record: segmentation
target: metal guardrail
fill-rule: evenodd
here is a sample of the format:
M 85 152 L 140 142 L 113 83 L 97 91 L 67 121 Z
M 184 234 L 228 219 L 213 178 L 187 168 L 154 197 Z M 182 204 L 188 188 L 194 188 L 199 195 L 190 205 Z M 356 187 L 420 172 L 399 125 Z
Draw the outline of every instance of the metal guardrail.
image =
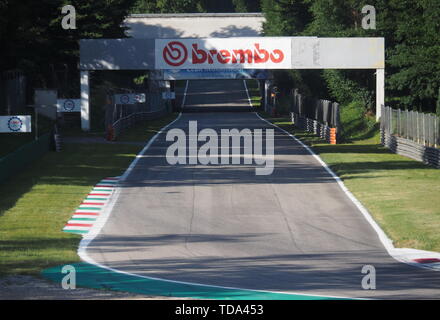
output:
M 294 89 L 292 92 L 291 117 L 292 123 L 301 129 L 312 133 L 332 144 L 336 144 L 337 137 L 340 127 L 339 104 L 331 101 L 309 97 L 303 95 L 298 93 L 298 89 Z
M 440 147 L 440 118 L 433 114 L 428 114 L 405 110 L 395 109 L 386 106 L 382 106 L 381 127 L 386 133 L 407 139 L 422 145 L 430 147 Z
M 110 140 L 114 140 L 119 136 L 126 130 L 132 127 L 138 123 L 147 120 L 152 120 L 160 117 L 164 115 L 168 112 L 167 107 L 157 111 L 145 112 L 140 112 L 131 114 L 123 118 L 119 119 L 115 122 L 108 128 L 107 139 Z
M 311 97 L 307 97 L 303 95 L 298 93 L 298 89 L 294 89 L 292 94 L 293 98 L 293 102 L 291 108 L 291 112 L 298 114 L 299 116 L 311 119 L 316 120 L 320 123 L 328 126 L 332 128 L 340 129 L 339 104 L 335 102 L 330 101 Z
M 306 117 L 293 112 L 291 112 L 291 122 L 296 126 L 301 129 L 314 134 L 318 136 L 331 144 L 336 144 L 337 129 L 333 128 L 326 124 L 321 123 L 316 120 L 312 119 Z
M 114 140 L 127 129 L 141 121 L 153 119 L 161 116 L 167 112 L 168 103 L 162 97 L 162 92 L 153 93 L 149 91 L 146 95 L 146 101 L 142 103 L 130 104 L 119 104 L 113 103 L 107 105 L 105 117 L 106 137 L 107 140 Z M 118 89 L 119 93 L 125 89 Z M 116 93 L 113 90 L 111 96 Z M 124 90 L 128 91 L 128 88 Z
M 414 111 L 404 111 L 382 106 L 381 127 L 381 144 L 388 148 L 393 152 L 436 167 L 440 169 L 440 149 L 437 147 L 440 145 L 439 118 L 435 115 L 419 113 Z

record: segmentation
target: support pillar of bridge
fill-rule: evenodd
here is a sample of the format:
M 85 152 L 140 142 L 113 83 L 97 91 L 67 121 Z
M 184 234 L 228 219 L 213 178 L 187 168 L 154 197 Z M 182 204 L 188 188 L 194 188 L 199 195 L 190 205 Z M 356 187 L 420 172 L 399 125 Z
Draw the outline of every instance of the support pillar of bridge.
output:
M 381 106 L 386 104 L 385 103 L 385 69 L 376 69 L 376 121 L 380 121 L 381 113 Z
M 89 71 L 81 71 L 80 75 L 81 101 L 81 127 L 83 131 L 90 131 L 90 123 L 89 92 L 90 94 L 89 85 Z
M 264 110 L 265 112 L 269 112 L 268 108 L 269 106 L 270 88 L 271 81 L 269 80 L 265 80 L 264 83 Z

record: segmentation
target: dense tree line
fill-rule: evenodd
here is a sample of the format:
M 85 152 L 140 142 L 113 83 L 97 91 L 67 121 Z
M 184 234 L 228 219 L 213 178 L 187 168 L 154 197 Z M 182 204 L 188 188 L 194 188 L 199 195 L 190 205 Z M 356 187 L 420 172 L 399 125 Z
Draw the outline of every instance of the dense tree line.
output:
M 221 1 L 207 0 L 137 0 L 132 10 L 133 13 L 196 13 L 219 12 L 246 12 L 254 8 L 258 11 L 260 11 L 258 6 L 259 2 L 258 1 L 238 0 L 225 0 Z
M 0 40 L 2 44 L 2 50 L 0 50 L 0 72 L 11 70 L 20 70 L 26 74 L 29 82 L 35 87 L 55 87 L 72 91 L 78 94 L 78 61 L 79 49 L 78 40 L 82 38 L 119 38 L 124 37 L 124 31 L 120 25 L 134 3 L 134 0 L 96 0 L 92 1 L 70 0 L 41 0 L 37 2 L 30 0 L 0 0 Z M 76 9 L 76 29 L 63 29 L 61 25 L 62 18 L 66 15 L 61 12 L 62 7 L 68 4 L 73 5 Z
M 296 36 L 349 37 L 378 36 L 386 38 L 386 104 L 404 108 L 435 112 L 436 106 L 440 115 L 440 19 L 440 0 L 372 0 L 367 2 L 359 0 L 238 0 L 221 1 L 199 0 L 159 0 L 155 1 L 137 0 L 134 8 L 135 12 L 174 13 L 185 12 L 252 12 L 263 11 L 267 21 L 264 26 L 264 33 L 268 36 Z M 294 86 L 309 94 L 338 101 L 345 105 L 355 101 L 363 105 L 366 110 L 373 109 L 375 86 L 374 71 L 358 70 L 304 70 L 277 72 L 277 80 L 280 87 L 286 91 Z M 365 4 L 373 5 L 376 9 L 376 29 L 365 30 L 360 26 L 363 15 L 361 9 Z
M 248 12 L 263 11 L 267 20 L 263 28 L 266 36 L 383 36 L 386 40 L 386 75 L 387 103 L 404 108 L 435 111 L 437 105 L 440 113 L 440 35 L 440 0 L 372 0 L 367 3 L 375 6 L 377 13 L 376 30 L 364 30 L 361 26 L 361 9 L 366 3 L 359 0 L 233 0 L 222 1 L 202 0 L 98 0 L 92 1 L 70 0 L 41 0 L 37 2 L 30 0 L 0 0 L 0 39 L 2 46 L 0 53 L 0 71 L 19 69 L 31 75 L 38 86 L 55 86 L 60 83 L 59 73 L 77 78 L 78 48 L 78 38 L 116 38 L 125 37 L 121 22 L 128 13 L 237 12 Z M 374 73 L 363 70 L 305 70 L 301 71 L 278 72 L 277 76 L 280 87 L 287 89 L 294 86 L 316 96 L 337 100 L 343 104 L 358 100 L 368 109 L 374 102 Z M 77 13 L 77 30 L 65 30 L 61 28 L 61 7 L 67 4 L 75 6 Z M 63 81 L 68 83 L 77 85 L 78 81 Z
M 385 37 L 386 47 L 386 74 L 387 104 L 405 108 L 434 112 L 438 104 L 440 81 L 440 19 L 440 0 L 372 0 L 367 3 L 375 7 L 377 16 L 376 29 L 364 30 L 361 26 L 362 15 L 361 10 L 367 2 L 358 0 L 262 0 L 262 9 L 267 19 L 264 29 L 266 36 L 312 36 L 335 37 L 376 36 Z M 324 70 L 326 71 L 293 71 L 279 75 L 282 85 L 289 87 L 292 82 L 306 91 L 315 95 L 334 99 L 344 104 L 360 100 L 368 109 L 374 102 L 374 79 L 372 72 L 358 71 Z

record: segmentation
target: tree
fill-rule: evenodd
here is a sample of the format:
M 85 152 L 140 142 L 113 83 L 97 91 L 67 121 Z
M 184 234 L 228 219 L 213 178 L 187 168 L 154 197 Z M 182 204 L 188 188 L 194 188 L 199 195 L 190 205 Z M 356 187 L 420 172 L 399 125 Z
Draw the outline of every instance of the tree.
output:
M 393 67 L 393 73 L 388 75 L 388 83 L 394 94 L 398 99 L 398 105 L 406 108 L 434 112 L 437 99 L 438 89 L 440 85 L 440 39 L 439 35 L 440 25 L 438 17 L 440 16 L 440 2 L 435 0 L 422 0 L 418 1 L 406 0 L 394 1 L 389 2 L 389 8 L 393 10 L 395 26 L 394 31 L 394 46 L 388 46 L 388 64 Z
M 133 13 L 193 13 L 216 12 L 234 12 L 233 0 L 223 1 L 197 0 L 136 0 L 136 1 L 131 11 Z M 246 5 L 250 5 L 247 2 Z
M 385 38 L 386 48 L 386 77 L 387 103 L 403 108 L 418 109 L 434 112 L 437 98 L 437 90 L 440 85 L 440 38 L 438 34 L 440 27 L 440 2 L 436 0 L 372 0 L 367 3 L 376 7 L 376 30 L 364 30 L 361 26 L 362 15 L 361 10 L 366 3 L 360 0 L 309 0 L 297 1 L 279 0 L 262 0 L 262 7 L 267 19 L 264 30 L 267 35 L 299 35 L 337 37 L 350 37 L 379 36 Z M 349 70 L 325 70 L 321 72 L 311 71 L 301 71 L 301 79 L 310 92 L 323 97 L 329 97 L 343 103 L 354 101 L 362 102 L 367 107 L 373 103 L 375 84 L 372 72 Z M 322 88 L 316 89 L 316 83 L 325 82 L 328 91 Z
M 261 10 L 260 1 L 252 0 L 232 0 L 233 5 L 235 10 L 235 12 L 260 12 Z
M 134 5 L 131 11 L 134 13 L 189 13 L 206 12 L 205 1 L 201 0 L 157 0 L 153 1 L 145 0 L 138 0 Z
M 309 6 L 301 0 L 262 0 L 261 6 L 266 18 L 266 21 L 263 26 L 265 35 L 270 36 L 294 36 L 301 35 L 305 28 L 310 22 L 311 16 L 309 12 Z
M 439 116 L 440 118 L 440 88 L 439 86 L 438 93 L 438 94 L 436 106 L 436 112 L 437 116 Z
M 57 70 L 62 69 L 70 69 L 69 76 L 76 79 L 68 82 L 77 84 L 78 71 L 77 66 L 79 55 L 78 40 L 84 38 L 120 38 L 125 36 L 121 24 L 135 0 L 98 0 L 86 2 L 78 0 L 41 0 L 37 3 L 31 0 L 14 1 L 10 0 L 1 0 L 0 5 L 2 12 L 0 20 L 0 41 L 7 44 L 0 52 L 0 71 L 12 69 L 19 69 L 25 72 L 35 85 L 46 87 L 58 87 Z M 61 8 L 68 4 L 74 5 L 77 15 L 76 29 L 64 30 L 61 26 L 62 15 Z

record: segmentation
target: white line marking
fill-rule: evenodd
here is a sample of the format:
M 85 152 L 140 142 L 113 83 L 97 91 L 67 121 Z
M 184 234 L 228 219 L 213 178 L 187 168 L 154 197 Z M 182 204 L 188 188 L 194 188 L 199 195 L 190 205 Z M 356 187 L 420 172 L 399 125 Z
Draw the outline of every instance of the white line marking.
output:
M 339 298 L 346 298 L 346 297 L 318 295 L 290 292 L 281 292 L 261 290 L 257 290 L 241 288 L 220 286 L 189 282 L 169 280 L 154 277 L 144 276 L 115 269 L 101 264 L 97 262 L 87 254 L 87 247 L 97 236 L 108 219 L 119 196 L 121 188 L 117 187 L 110 200 L 99 217 L 90 230 L 88 234 L 84 234 L 77 251 L 80 258 L 87 263 L 118 273 L 146 279 L 158 280 L 166 282 L 215 288 L 237 290 L 241 290 L 253 292 L 258 292 L 293 295 L 298 295 L 314 297 Z M 181 117 L 182 113 L 181 111 L 176 119 L 164 127 L 156 134 L 136 157 L 128 168 L 121 177 L 120 181 L 126 179 L 138 161 L 158 136 L 167 128 L 175 122 Z M 188 85 L 188 80 L 187 82 L 184 94 L 184 98 L 185 98 Z
M 181 109 L 183 110 L 186 99 L 187 91 L 189 83 L 189 82 L 187 79 L 184 91 L 183 99 L 182 100 Z
M 91 227 L 89 226 L 66 226 L 62 229 L 65 230 L 71 230 L 88 231 Z M 74 223 L 78 223 L 80 222 L 76 222 Z
M 246 80 L 243 80 L 244 85 L 248 100 L 249 103 L 252 108 L 253 108 L 252 102 L 249 94 L 247 85 Z

